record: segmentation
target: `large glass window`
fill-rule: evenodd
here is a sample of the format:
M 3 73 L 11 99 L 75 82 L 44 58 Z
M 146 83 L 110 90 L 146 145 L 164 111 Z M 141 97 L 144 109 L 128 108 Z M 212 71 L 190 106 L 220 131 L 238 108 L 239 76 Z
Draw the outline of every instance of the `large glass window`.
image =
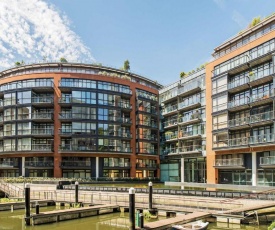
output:
M 32 95 L 31 91 L 26 91 L 24 92 L 18 92 L 17 95 L 17 104 L 26 104 L 31 103 L 31 99 Z
M 81 91 L 72 91 L 72 102 L 75 103 L 93 104 L 96 104 L 96 94 L 95 92 Z

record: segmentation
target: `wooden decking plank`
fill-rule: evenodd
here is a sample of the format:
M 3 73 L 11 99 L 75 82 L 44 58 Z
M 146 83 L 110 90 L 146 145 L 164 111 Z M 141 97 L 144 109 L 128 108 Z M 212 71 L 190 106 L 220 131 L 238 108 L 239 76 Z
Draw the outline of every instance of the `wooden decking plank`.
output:
M 149 223 L 145 225 L 145 229 L 162 229 L 178 224 L 182 224 L 194 221 L 211 216 L 211 214 L 210 213 L 202 212 L 195 212 L 190 214 L 184 215 L 180 215 L 176 217 L 167 219 L 165 219 L 154 222 Z
M 273 207 L 275 206 L 275 202 L 271 202 L 267 204 L 254 205 L 250 206 L 245 206 L 241 208 L 233 209 L 222 212 L 221 212 L 222 214 L 237 213 L 250 211 L 262 209 L 267 208 Z

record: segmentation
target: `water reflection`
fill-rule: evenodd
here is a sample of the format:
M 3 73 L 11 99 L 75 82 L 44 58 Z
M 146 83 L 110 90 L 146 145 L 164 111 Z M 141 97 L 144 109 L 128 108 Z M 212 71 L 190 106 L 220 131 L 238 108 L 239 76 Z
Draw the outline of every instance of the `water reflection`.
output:
M 69 221 L 64 221 L 56 223 L 42 225 L 30 226 L 25 226 L 24 219 L 24 210 L 16 210 L 13 212 L 5 211 L 0 213 L 0 230 L 46 230 L 50 229 L 61 230 L 79 230 L 83 229 L 92 230 L 114 230 L 125 229 L 125 230 L 129 228 L 128 223 L 128 213 L 114 213 L 85 218 L 77 219 Z M 266 225 L 256 226 L 242 225 L 222 223 L 213 223 L 209 225 L 208 230 L 234 230 L 238 229 L 257 230 L 265 230 L 269 227 Z M 40 212 L 50 211 L 55 209 L 54 205 L 53 207 L 49 207 L 41 208 Z M 31 210 L 34 212 L 34 209 Z

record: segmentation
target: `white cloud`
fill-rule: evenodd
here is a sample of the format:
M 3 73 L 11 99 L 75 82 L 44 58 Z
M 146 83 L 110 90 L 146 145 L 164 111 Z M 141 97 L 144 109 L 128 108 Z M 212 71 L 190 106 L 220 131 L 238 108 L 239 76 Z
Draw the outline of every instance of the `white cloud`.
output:
M 241 28 L 245 28 L 248 24 L 248 23 L 244 16 L 236 10 L 234 10 L 232 16 L 233 21 L 235 21 L 240 27 Z
M 10 67 L 16 61 L 24 60 L 26 62 L 42 61 L 43 57 L 47 57 L 47 60 L 58 60 L 62 57 L 64 57 L 69 61 L 77 61 L 88 62 L 90 63 L 94 61 L 89 49 L 83 43 L 78 35 L 71 30 L 69 20 L 66 15 L 62 15 L 51 5 L 42 0 L 0 0 L 0 67 Z
M 227 9 L 226 8 L 226 5 L 224 0 L 213 0 L 218 6 L 220 8 L 223 10 Z

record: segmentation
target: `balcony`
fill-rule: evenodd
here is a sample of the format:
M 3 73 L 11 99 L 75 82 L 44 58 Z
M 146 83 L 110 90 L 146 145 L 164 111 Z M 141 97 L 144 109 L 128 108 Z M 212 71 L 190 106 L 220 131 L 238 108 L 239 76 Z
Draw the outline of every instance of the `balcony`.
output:
M 163 109 L 162 114 L 163 116 L 170 115 L 177 113 L 178 107 L 177 105 L 172 105 L 174 106 L 170 106 Z
M 35 113 L 33 114 L 32 115 L 32 120 L 36 122 L 46 122 L 53 121 L 53 113 Z
M 201 122 L 201 114 L 199 113 L 195 113 L 190 116 L 184 116 L 179 118 L 178 120 L 178 124 L 181 125 L 187 125 L 199 122 L 200 120 Z
M 115 169 L 124 168 L 128 169 L 132 167 L 131 166 L 130 162 L 120 163 L 121 162 L 117 163 L 113 162 L 107 162 L 109 163 L 104 163 L 104 167 L 103 165 L 104 168 Z
M 136 91 L 138 92 L 136 93 L 138 98 L 143 99 L 145 99 L 153 101 L 158 101 L 158 97 L 155 95 L 150 94 L 152 93 L 140 92 Z
M 141 154 L 152 155 L 158 155 L 158 151 L 156 149 L 144 148 L 137 148 L 136 151 L 137 154 Z
M 165 133 L 165 136 L 166 142 L 169 141 L 177 141 L 178 139 L 178 135 L 179 134 L 175 133 L 170 132 L 172 133 L 168 132 L 170 133 Z
M 142 163 L 137 163 L 136 166 L 137 169 L 147 169 L 156 170 L 158 168 L 158 164 L 154 163 L 148 163 L 150 164 Z
M 136 137 L 138 139 L 146 140 L 151 141 L 157 142 L 158 140 L 157 135 L 155 134 L 137 134 Z
M 53 168 L 54 166 L 54 165 L 53 161 L 26 161 L 25 163 L 25 167 L 28 168 Z
M 178 97 L 178 92 L 177 91 L 173 91 L 173 93 L 167 94 L 165 96 L 161 96 L 160 98 L 160 102 L 162 103 L 166 102 L 166 103 L 174 99 L 176 99 L 177 95 Z
M 200 91 L 202 86 L 201 82 L 199 81 L 195 81 L 197 82 L 193 82 L 185 84 L 184 86 L 179 89 L 178 90 L 178 96 L 186 96 L 190 94 L 193 94 Z
M 4 169 L 17 168 L 19 167 L 18 161 L 1 161 L 0 164 L 0 169 Z
M 156 122 L 157 121 L 149 121 L 145 120 L 147 121 L 137 121 L 137 125 L 141 126 L 145 126 L 156 129 L 158 128 L 158 126 Z
M 154 115 L 158 114 L 157 113 L 157 109 L 154 107 L 149 108 L 151 107 L 146 108 L 148 107 L 146 107 L 142 109 L 138 109 L 138 112 L 142 112 L 147 113 Z
M 123 126 L 128 126 L 132 124 L 131 118 L 126 117 L 128 118 L 124 117 L 120 119 L 122 127 Z
M 250 105 L 253 106 L 257 106 L 268 103 L 272 102 L 273 100 L 274 93 L 273 90 L 268 90 L 270 91 L 264 91 L 266 92 L 259 93 L 255 95 L 252 95 L 250 99 Z
M 68 137 L 72 135 L 72 129 L 70 128 L 62 128 L 58 130 L 60 131 L 59 132 L 60 136 L 64 137 Z
M 242 91 L 249 88 L 249 78 L 247 76 L 244 78 L 242 78 L 238 80 L 232 81 L 228 83 L 228 92 L 233 93 L 240 91 Z
M 181 111 L 185 111 L 194 109 L 200 106 L 201 106 L 201 102 L 202 102 L 200 98 L 196 98 L 192 100 L 186 100 L 180 103 L 179 102 L 179 106 L 178 110 Z
M 54 102 L 53 96 L 43 96 L 39 97 L 40 96 L 36 97 L 32 97 L 31 100 L 33 106 L 41 107 L 45 108 L 43 107 L 51 107 L 53 106 L 53 102 Z
M 165 129 L 177 126 L 178 124 L 178 123 L 177 119 L 174 119 L 164 122 L 164 127 Z
M 84 152 L 91 151 L 95 152 L 96 150 L 96 146 L 94 145 L 88 145 L 90 144 L 84 145 L 76 145 L 70 144 L 66 144 L 64 145 L 60 145 L 59 147 L 59 151 L 62 152 Z
M 109 131 L 99 131 L 98 135 L 100 136 L 104 136 L 117 137 L 124 139 L 130 139 L 132 138 L 132 134 L 128 132 L 117 131 L 111 130 Z
M 266 144 L 270 143 L 275 144 L 274 141 L 274 134 L 266 134 L 262 135 L 252 136 L 250 138 L 250 145 L 257 145 Z
M 275 157 L 273 156 L 269 156 L 267 157 L 260 157 L 260 167 L 265 168 L 275 168 Z
M 167 148 L 162 151 L 162 155 L 177 154 L 178 152 L 178 148 Z
M 215 168 L 224 169 L 243 169 L 244 167 L 244 165 L 243 158 L 233 158 L 229 159 L 216 159 L 214 162 L 214 166 Z
M 203 132 L 200 130 L 192 130 L 188 131 L 180 131 L 179 134 L 178 138 L 181 139 L 185 139 L 196 138 L 200 138 Z
M 110 152 L 123 153 L 127 153 L 131 154 L 132 152 L 132 148 L 119 145 L 115 145 L 115 144 L 113 145 L 103 146 L 99 146 L 98 149 L 99 152 Z
M 178 150 L 180 154 L 184 154 L 197 153 L 201 153 L 205 148 L 205 146 L 197 145 L 193 145 L 189 146 L 183 146 L 178 149 L 180 150 Z
M 60 167 L 63 168 L 91 168 L 91 162 L 89 161 L 63 161 L 60 163 Z
M 250 108 L 249 107 L 249 101 L 250 103 L 249 97 L 245 97 L 245 98 L 237 100 L 233 100 L 228 102 L 228 110 L 232 111 L 236 111 L 246 109 Z
M 250 126 L 264 125 L 269 123 L 273 123 L 274 116 L 274 112 L 272 111 L 268 111 L 268 112 L 257 114 L 252 115 L 249 117 L 244 117 L 236 119 L 230 120 L 228 121 L 228 125 L 230 129 L 240 129 L 247 128 Z
M 43 152 L 52 152 L 53 150 L 53 145 L 51 144 L 26 144 L 24 145 L 18 144 L 17 149 L 19 151 L 24 151 L 29 152 L 27 151 Z
M 248 146 L 249 142 L 249 137 L 240 137 L 242 138 L 237 138 L 229 139 L 228 142 L 228 146 L 231 147 L 237 147 L 244 146 Z
M 53 129 L 54 131 L 53 127 L 51 128 L 38 128 L 26 129 L 18 130 L 18 135 L 29 135 L 41 137 L 46 137 L 53 136 Z

